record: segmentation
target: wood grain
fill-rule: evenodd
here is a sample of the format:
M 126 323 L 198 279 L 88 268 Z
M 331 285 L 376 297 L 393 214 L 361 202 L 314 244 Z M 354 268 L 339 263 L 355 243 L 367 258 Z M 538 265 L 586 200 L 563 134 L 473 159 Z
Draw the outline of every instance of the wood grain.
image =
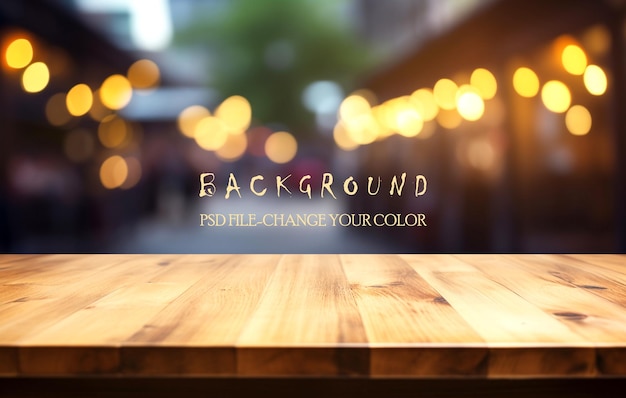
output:
M 215 256 L 185 256 L 184 267 L 191 261 L 206 272 L 201 278 L 153 317 L 129 337 L 124 359 L 128 373 L 151 374 L 167 373 L 180 374 L 237 374 L 235 344 L 256 308 L 271 275 L 279 262 L 280 256 L 276 255 L 259 256 L 247 255 L 234 256 L 224 255 Z M 147 347 L 156 347 L 151 350 L 144 349 Z
M 485 372 L 487 350 L 484 341 L 450 305 L 444 298 L 404 261 L 394 256 L 376 256 L 342 255 L 341 259 L 365 326 L 368 341 L 373 348 L 371 356 L 371 374 L 389 376 L 455 374 L 479 375 Z M 471 344 L 475 347 L 463 347 Z M 443 354 L 447 349 L 448 355 Z
M 350 352 L 357 359 L 367 358 L 367 351 L 363 349 L 367 340 L 358 309 L 337 256 L 331 255 L 292 255 L 282 257 L 268 282 L 258 306 L 238 339 L 238 373 L 245 375 L 283 374 L 314 375 L 367 374 L 367 363 L 351 359 Z M 353 345 L 351 350 L 337 350 L 344 343 Z M 358 347 L 358 343 L 363 343 L 363 347 Z
M 494 378 L 531 377 L 626 377 L 626 256 L 622 255 L 547 255 L 0 255 L 0 377 L 93 375 L 125 376 L 368 377 L 471 377 Z

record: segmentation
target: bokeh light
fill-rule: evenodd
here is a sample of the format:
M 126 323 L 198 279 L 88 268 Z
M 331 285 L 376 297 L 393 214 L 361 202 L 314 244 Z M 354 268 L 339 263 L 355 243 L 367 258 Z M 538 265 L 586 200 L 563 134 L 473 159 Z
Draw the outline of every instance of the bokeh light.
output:
M 583 80 L 584 80 L 584 84 L 589 93 L 593 95 L 598 96 L 602 95 L 606 92 L 608 84 L 606 75 L 602 68 L 596 65 L 589 65 L 585 70 Z
M 228 129 L 220 119 L 214 116 L 206 116 L 197 123 L 194 134 L 194 138 L 197 144 L 202 148 L 208 151 L 215 151 L 225 144 L 229 134 Z
M 67 109 L 70 114 L 74 116 L 81 116 L 87 113 L 91 109 L 93 102 L 93 95 L 91 89 L 85 84 L 80 83 L 76 85 L 69 90 L 66 97 L 66 103 Z
M 479 92 L 475 87 L 468 85 L 462 85 L 458 91 L 456 101 L 457 105 L 456 105 L 458 112 L 463 119 L 470 121 L 474 121 L 478 120 L 483 116 L 485 109 L 484 101 Z
M 523 97 L 530 98 L 536 96 L 539 90 L 540 83 L 538 77 L 534 71 L 529 68 L 525 67 L 520 67 L 514 72 L 513 79 L 513 85 L 515 90 L 519 95 Z
M 236 95 L 227 98 L 219 105 L 215 111 L 215 116 L 221 120 L 231 134 L 240 134 L 246 131 L 250 125 L 251 121 L 252 113 L 251 107 L 249 102 L 246 98 Z
M 104 106 L 101 101 L 99 93 L 99 90 L 95 90 L 92 95 L 92 105 L 88 112 L 90 117 L 95 121 L 102 121 L 106 117 L 112 114 L 113 112 L 112 110 Z
M 335 126 L 333 130 L 333 138 L 336 145 L 341 149 L 345 151 L 350 151 L 354 150 L 359 147 L 359 144 L 351 139 L 343 122 L 338 122 Z
M 479 170 L 486 171 L 493 167 L 495 162 L 496 157 L 495 151 L 491 143 L 485 139 L 478 139 L 471 142 L 467 147 L 467 159 L 469 164 L 473 167 Z
M 118 110 L 124 108 L 130 101 L 132 97 L 132 87 L 128 79 L 124 76 L 117 74 L 108 77 L 102 84 L 99 90 L 100 99 L 103 105 L 112 110 Z
M 122 186 L 128 177 L 128 166 L 124 158 L 118 155 L 113 155 L 105 160 L 101 165 L 99 174 L 102 185 L 108 189 L 114 189 Z
M 561 57 L 562 64 L 565 70 L 569 73 L 573 75 L 582 75 L 584 72 L 587 65 L 587 57 L 585 53 L 582 48 L 577 45 L 573 44 L 569 44 L 563 49 Z
M 22 85 L 25 91 L 30 93 L 34 93 L 41 92 L 47 86 L 49 82 L 50 76 L 49 70 L 46 64 L 42 62 L 36 62 L 29 65 L 24 71 L 22 77 Z
M 472 73 L 470 79 L 470 84 L 477 89 L 480 96 L 485 100 L 492 99 L 496 95 L 497 91 L 497 81 L 494 75 L 488 70 L 484 68 L 476 68 Z M 457 103 L 458 106 L 458 100 Z
M 411 103 L 417 107 L 422 117 L 426 121 L 430 121 L 434 119 L 439 111 L 439 108 L 435 100 L 434 96 L 433 91 L 427 88 L 422 88 L 415 91 L 411 94 L 410 99 Z
M 137 185 L 137 183 L 141 180 L 142 172 L 142 167 L 140 162 L 135 156 L 129 156 L 124 158 L 127 168 L 127 175 L 124 181 L 120 186 L 121 189 L 129 189 Z
M 147 59 L 142 59 L 133 63 L 129 68 L 127 74 L 128 80 L 133 88 L 140 89 L 150 89 L 158 86 L 160 79 L 160 73 L 158 65 L 154 62 Z
M 182 134 L 190 138 L 194 137 L 197 125 L 202 119 L 206 117 L 211 115 L 210 111 L 206 108 L 200 105 L 193 105 L 188 107 L 181 111 L 178 117 L 177 122 L 179 130 Z
M 410 96 L 400 96 L 402 97 L 393 98 L 384 102 L 381 106 L 379 111 L 377 111 L 377 117 L 374 119 L 377 123 L 373 125 L 373 134 L 385 136 L 395 133 L 397 133 L 400 128 L 398 124 L 398 115 L 405 111 L 410 110 L 420 112 L 419 107 L 420 103 L 412 102 Z
M 228 162 L 233 162 L 241 158 L 246 151 L 248 143 L 247 134 L 229 134 L 224 144 L 214 152 L 220 160 Z
M 551 80 L 544 85 L 541 92 L 541 97 L 543 102 L 547 109 L 553 112 L 560 113 L 567 111 L 571 103 L 571 96 L 570 91 L 564 83 L 556 80 Z
M 371 112 L 371 108 L 370 104 L 366 98 L 360 95 L 350 95 L 343 100 L 339 108 L 339 113 L 340 119 L 346 122 L 356 118 L 361 115 L 367 114 Z
M 438 105 L 441 109 L 447 110 L 451 110 L 455 109 L 456 105 L 456 95 L 458 88 L 457 84 L 453 81 L 444 77 L 436 82 L 433 88 L 433 92 L 435 100 Z
M 353 141 L 361 145 L 366 145 L 375 141 L 379 134 L 379 127 L 377 121 L 371 113 L 366 113 L 353 118 L 343 124 L 347 127 L 347 132 L 351 139 Z
M 580 105 L 573 105 L 567 112 L 565 118 L 566 127 L 571 134 L 578 136 L 587 135 L 591 129 L 592 125 L 592 118 L 590 112 L 584 106 Z
M 98 127 L 98 137 L 102 145 L 108 148 L 114 148 L 123 146 L 129 139 L 131 135 L 130 126 L 125 120 L 115 115 L 109 115 L 102 120 Z
M 424 121 L 421 115 L 415 110 L 410 108 L 401 111 L 396 115 L 398 129 L 398 133 L 403 136 L 408 137 L 415 137 L 421 132 L 423 127 Z
M 396 122 L 394 115 L 393 110 L 390 109 L 389 102 L 385 102 L 384 104 L 379 105 L 372 108 L 372 115 L 378 128 L 376 140 L 382 140 L 396 133 L 394 130 L 396 127 L 391 128 Z M 414 105 L 413 103 L 410 104 Z
M 459 113 L 455 110 L 449 110 L 441 109 L 436 118 L 439 125 L 444 128 L 450 130 L 459 127 L 463 119 Z
M 66 95 L 63 93 L 58 93 L 50 97 L 46 103 L 45 110 L 46 117 L 48 121 L 51 125 L 59 127 L 68 124 L 72 120 L 72 116 L 68 112 L 66 104 Z
M 24 38 L 19 38 L 12 41 L 7 47 L 5 51 L 5 59 L 8 66 L 15 69 L 20 69 L 25 67 L 30 64 L 33 58 L 33 48 L 31 43 L 28 39 Z
M 265 143 L 265 152 L 268 158 L 274 163 L 283 164 L 289 162 L 296 156 L 298 147 L 296 139 L 291 133 L 280 131 L 272 134 L 268 137 Z

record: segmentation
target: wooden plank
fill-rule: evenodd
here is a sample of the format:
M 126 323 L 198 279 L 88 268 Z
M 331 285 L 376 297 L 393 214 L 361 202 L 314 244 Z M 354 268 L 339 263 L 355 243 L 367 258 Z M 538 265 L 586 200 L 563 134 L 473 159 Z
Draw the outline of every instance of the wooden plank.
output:
M 264 291 L 258 306 L 237 341 L 238 363 L 238 374 L 247 376 L 262 375 L 338 375 L 342 374 L 363 375 L 368 373 L 366 337 L 358 310 L 338 257 L 334 255 L 283 255 Z M 347 351 L 336 348 L 345 344 L 350 344 L 354 347 Z
M 14 347 L 0 346 L 0 377 L 11 376 L 16 376 L 19 374 L 18 353 L 18 348 Z
M 572 280 L 572 275 L 579 275 L 576 269 L 570 269 L 565 277 L 562 271 L 553 273 L 551 264 L 546 267 L 545 260 L 559 264 L 561 256 L 508 256 L 472 255 L 470 256 L 457 256 L 463 261 L 478 269 L 493 280 L 505 286 L 541 309 L 548 315 L 560 322 L 576 333 L 584 337 L 589 344 L 606 343 L 623 343 L 626 335 L 626 312 L 622 306 L 595 294 L 595 289 L 586 288 L 582 285 L 574 284 L 565 280 Z
M 98 255 L 11 256 L 11 262 L 0 256 L 0 374 L 6 376 L 60 375 L 187 376 L 325 376 L 416 377 L 485 376 L 498 378 L 523 377 L 593 377 L 603 375 L 626 375 L 626 316 L 623 256 L 580 255 Z
M 342 255 L 341 260 L 361 315 L 371 350 L 371 375 L 386 376 L 480 375 L 486 373 L 486 359 L 487 351 L 484 341 L 438 292 L 434 289 L 405 262 L 397 257 L 389 255 Z
M 85 306 L 56 319 L 54 323 L 36 333 L 26 334 L 20 338 L 19 365 L 21 374 L 53 375 L 51 374 L 118 372 L 120 359 L 119 342 L 131 335 L 143 325 L 146 319 L 161 309 L 164 304 L 170 301 L 188 287 L 185 283 L 169 283 L 166 277 L 161 276 L 162 281 L 145 280 L 154 272 L 143 272 L 138 279 L 128 278 L 122 284 L 112 288 L 100 298 Z M 182 274 L 188 277 L 186 272 L 163 268 L 161 259 L 148 256 L 141 259 L 137 258 L 131 264 L 117 263 L 108 270 L 107 276 L 116 276 L 116 271 L 128 269 L 148 271 L 156 269 L 156 274 Z M 106 256 L 95 266 L 98 276 L 112 258 Z
M 443 296 L 470 325 L 489 343 L 585 343 L 583 337 L 569 330 L 566 326 L 500 283 L 493 281 L 490 277 L 469 264 L 455 257 L 426 257 L 401 255 L 413 268 L 420 275 Z
M 593 367 L 588 371 L 603 374 L 619 374 L 625 369 L 621 364 L 626 363 L 626 350 L 620 347 L 626 346 L 626 313 L 624 309 L 625 286 L 620 282 L 625 277 L 612 266 L 619 264 L 608 262 L 602 263 L 600 258 L 594 256 L 593 263 L 589 263 L 587 256 L 539 255 L 532 255 L 486 256 L 465 256 L 464 259 L 486 272 L 496 280 L 506 284 L 512 289 L 564 323 L 572 330 L 585 337 L 590 347 L 599 347 L 614 346 L 614 350 L 596 349 L 594 354 Z M 594 263 L 613 264 L 606 268 Z M 507 265 L 506 272 L 502 272 L 503 263 Z M 616 256 L 607 256 L 607 260 L 614 260 Z M 577 369 L 583 369 L 581 364 Z M 592 352 L 587 356 L 591 358 Z
M 35 297 L 0 305 L 0 344 L 14 344 L 21 340 L 27 339 L 39 333 L 70 315 L 90 305 L 118 288 L 131 284 L 137 280 L 147 280 L 153 275 L 163 272 L 163 267 L 158 265 L 159 257 L 145 257 L 140 261 L 133 262 L 131 266 L 122 262 L 112 261 L 119 267 L 113 267 L 106 274 L 92 273 L 60 288 L 52 289 L 42 288 L 45 293 L 43 298 Z M 107 256 L 93 255 L 84 260 L 90 264 L 96 264 L 107 263 L 112 259 Z M 56 266 L 63 267 L 62 263 Z M 128 255 L 125 261 L 129 261 Z
M 586 270 L 588 269 L 593 270 L 593 274 L 598 274 L 604 276 L 612 281 L 617 282 L 623 286 L 621 289 L 626 288 L 626 259 L 624 256 L 612 255 L 594 255 L 565 255 L 563 260 L 572 265 L 580 265 L 581 269 Z
M 492 347 L 489 354 L 489 376 L 493 378 L 528 377 L 589 377 L 597 375 L 594 347 L 576 345 L 572 346 L 556 346 L 552 345 L 544 346 L 539 344 L 527 345 L 508 344 L 500 347 Z
M 156 315 L 124 343 L 123 356 L 123 372 L 129 374 L 181 374 L 210 375 L 233 375 L 237 373 L 236 364 L 235 342 L 257 306 L 265 287 L 279 260 L 280 255 L 214 255 L 193 257 L 204 262 L 208 272 L 198 281 Z
M 119 370 L 120 359 L 118 347 L 109 346 L 72 346 L 69 342 L 63 346 L 19 346 L 18 360 L 19 364 L 19 376 L 61 376 L 84 375 L 99 375 L 116 374 Z
M 436 289 L 485 340 L 490 348 L 488 371 L 489 377 L 530 376 L 540 375 L 546 371 L 544 364 L 549 362 L 556 375 L 563 371 L 573 371 L 591 374 L 595 368 L 595 359 L 593 349 L 588 347 L 584 338 L 513 291 L 507 286 L 495 281 L 489 276 L 462 260 L 463 256 L 429 259 L 418 256 L 401 256 Z M 552 347 L 568 348 L 572 346 L 576 347 L 572 355 L 559 355 L 559 351 L 552 351 Z M 576 367 L 569 362 L 572 358 L 577 358 Z M 546 354 L 555 353 L 546 362 Z
M 105 272 L 107 267 L 114 267 L 120 262 L 129 261 L 129 257 L 125 255 L 111 255 L 92 257 L 86 257 L 82 255 L 25 255 L 16 259 L 13 263 L 0 267 L 0 288 L 0 305 L 12 302 L 20 302 L 41 300 L 47 298 L 61 286 L 74 283 L 84 278 L 88 278 L 96 272 Z
M 129 259 L 127 255 L 102 255 L 95 257 L 87 257 L 83 255 L 71 254 L 57 254 L 53 255 L 28 255 L 24 256 L 23 261 L 14 262 L 10 265 L 6 265 L 0 266 L 0 278 L 4 284 L 24 284 L 47 285 L 60 285 L 73 280 L 84 275 L 88 275 L 96 271 L 96 268 L 103 268 L 119 262 L 126 261 Z
M 537 278 L 555 281 L 568 286 L 578 287 L 603 298 L 607 301 L 613 303 L 626 307 L 626 285 L 617 280 L 613 279 L 614 275 L 607 269 L 590 266 L 590 264 L 576 260 L 572 260 L 564 255 L 533 255 L 519 256 L 502 257 L 508 261 L 517 264 L 527 270 L 532 272 Z

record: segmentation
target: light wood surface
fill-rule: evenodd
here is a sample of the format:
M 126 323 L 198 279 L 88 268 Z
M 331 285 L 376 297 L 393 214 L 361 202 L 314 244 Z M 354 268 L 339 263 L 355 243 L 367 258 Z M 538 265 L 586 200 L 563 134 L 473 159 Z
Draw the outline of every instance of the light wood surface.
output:
M 0 255 L 0 376 L 126 375 L 131 376 L 299 376 L 446 377 L 464 376 L 494 378 L 527 377 L 581 377 L 626 376 L 626 255 L 546 255 Z

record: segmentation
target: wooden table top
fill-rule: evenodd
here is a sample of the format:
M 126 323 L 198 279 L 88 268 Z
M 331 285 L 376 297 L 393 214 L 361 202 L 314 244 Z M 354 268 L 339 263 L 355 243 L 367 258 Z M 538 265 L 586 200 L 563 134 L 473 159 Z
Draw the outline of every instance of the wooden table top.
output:
M 489 377 L 575 377 L 626 376 L 626 255 L 4 255 L 0 256 L 0 373 L 1 377 L 89 375 L 256 376 Z

